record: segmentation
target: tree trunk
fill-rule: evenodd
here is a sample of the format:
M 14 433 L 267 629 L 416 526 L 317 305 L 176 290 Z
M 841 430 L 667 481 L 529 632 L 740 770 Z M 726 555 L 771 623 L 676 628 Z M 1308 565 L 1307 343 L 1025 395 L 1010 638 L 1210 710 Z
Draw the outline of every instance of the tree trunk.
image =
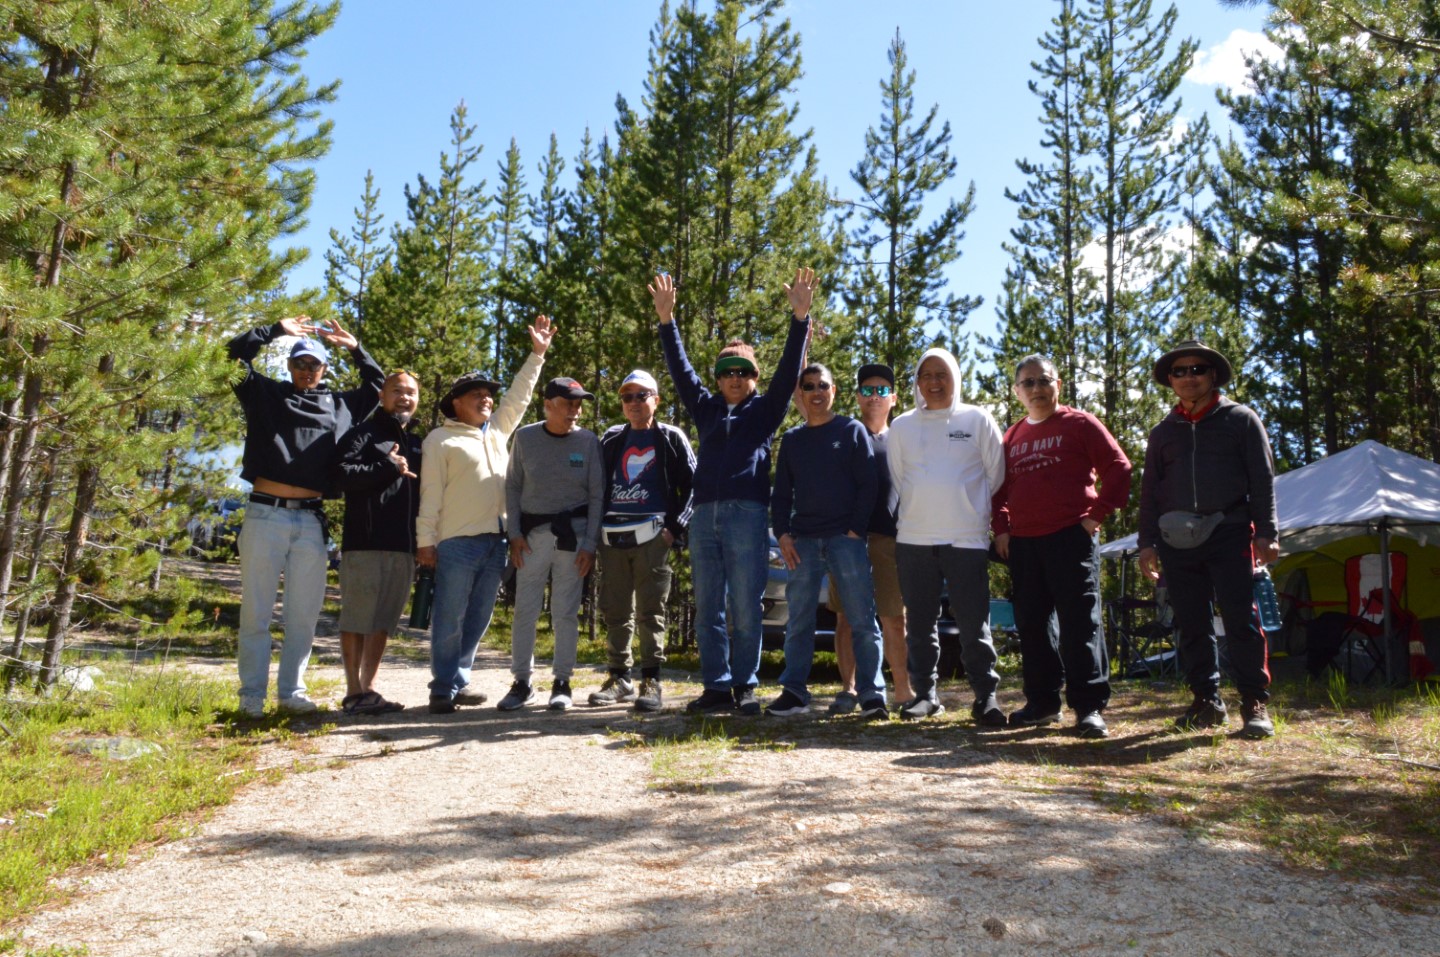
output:
M 60 660 L 70 626 L 73 607 L 78 588 L 78 569 L 87 539 L 91 512 L 99 486 L 100 470 L 97 464 L 87 462 L 81 469 L 78 477 L 69 530 L 66 535 L 62 562 L 59 573 L 53 605 L 52 615 L 45 644 L 40 679 L 41 690 L 52 688 L 58 677 Z
M 40 494 L 37 504 L 34 529 L 31 539 L 30 558 L 26 582 L 32 584 L 36 580 L 43 557 L 44 541 L 49 530 L 48 513 L 53 496 L 56 462 L 58 458 L 58 450 L 52 449 L 48 454 L 44 468 L 45 472 Z M 27 596 L 23 609 L 17 617 L 15 632 L 9 656 L 19 663 L 23 658 L 24 644 L 34 604 L 33 598 Z M 11 669 L 6 682 L 6 693 L 11 691 L 18 676 L 18 669 Z

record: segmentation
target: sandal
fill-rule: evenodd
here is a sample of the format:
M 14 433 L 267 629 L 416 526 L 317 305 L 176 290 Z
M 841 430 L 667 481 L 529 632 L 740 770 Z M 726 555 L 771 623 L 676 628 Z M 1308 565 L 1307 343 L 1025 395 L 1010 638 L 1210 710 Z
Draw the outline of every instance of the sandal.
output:
M 342 699 L 341 706 L 342 710 L 345 714 L 352 715 L 356 713 L 355 708 L 360 701 L 365 697 L 366 693 L 360 693 L 349 695 Z
M 346 707 L 346 713 L 353 715 L 369 715 L 398 712 L 404 709 L 404 705 L 397 702 L 390 701 L 382 697 L 378 692 L 369 691 L 357 696 L 356 700 Z

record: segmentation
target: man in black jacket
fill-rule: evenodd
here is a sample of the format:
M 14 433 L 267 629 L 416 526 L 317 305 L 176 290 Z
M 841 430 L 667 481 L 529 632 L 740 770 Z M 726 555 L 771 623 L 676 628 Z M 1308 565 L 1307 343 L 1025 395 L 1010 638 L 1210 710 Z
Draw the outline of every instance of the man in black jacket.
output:
M 328 558 L 324 534 L 323 497 L 329 492 L 338 439 L 376 408 L 384 372 L 337 321 L 315 324 L 305 315 L 254 328 L 228 343 L 228 355 L 245 364 L 246 374 L 233 388 L 244 410 L 246 429 L 241 477 L 253 484 L 239 540 L 242 592 L 237 658 L 240 681 L 240 709 L 250 716 L 262 715 L 268 690 L 271 647 L 270 625 L 277 586 L 283 573 L 285 634 L 277 678 L 278 708 L 294 713 L 314 712 L 316 705 L 306 697 L 303 678 L 324 596 Z M 359 388 L 336 394 L 322 383 L 329 362 L 326 348 L 309 336 L 348 350 L 364 382 Z M 253 363 L 263 346 L 282 335 L 301 337 L 292 347 L 288 359 L 289 382 L 275 381 L 256 370 Z
M 373 689 L 374 680 L 389 637 L 400 622 L 415 569 L 415 521 L 419 506 L 419 477 L 422 441 L 407 428 L 418 405 L 419 382 L 403 369 L 386 377 L 381 393 L 381 409 L 342 440 L 336 483 L 346 496 L 340 579 L 343 604 L 339 624 L 347 687 L 342 706 L 347 714 L 375 714 L 403 710 L 403 705 L 387 700 Z
M 632 701 L 637 711 L 659 711 L 663 702 L 660 669 L 665 659 L 666 605 L 672 574 L 668 561 L 669 549 L 683 537 L 690 519 L 695 458 L 687 437 L 680 429 L 655 421 L 659 388 L 652 374 L 636 369 L 622 381 L 619 392 L 627 423 L 609 428 L 601 439 L 605 486 L 605 514 L 599 545 L 601 574 L 600 603 L 609 645 L 609 676 L 599 691 L 590 695 L 589 704 L 599 706 Z M 638 630 L 640 641 L 641 682 L 638 693 L 631 679 L 631 635 Z
M 1254 411 L 1223 396 L 1219 390 L 1232 378 L 1231 364 L 1222 354 L 1190 339 L 1156 360 L 1152 378 L 1174 392 L 1178 405 L 1149 433 L 1140 498 L 1138 542 L 1140 571 L 1154 581 L 1163 565 L 1180 635 L 1179 653 L 1194 700 L 1176 724 L 1185 730 L 1225 725 L 1228 715 L 1219 691 L 1219 656 L 1211 609 L 1212 597 L 1224 623 L 1230 668 L 1242 701 L 1243 736 L 1262 739 L 1275 733 L 1267 709 L 1269 683 L 1267 644 L 1253 597 L 1254 565 L 1275 562 L 1279 554 L 1273 459 L 1266 431 Z

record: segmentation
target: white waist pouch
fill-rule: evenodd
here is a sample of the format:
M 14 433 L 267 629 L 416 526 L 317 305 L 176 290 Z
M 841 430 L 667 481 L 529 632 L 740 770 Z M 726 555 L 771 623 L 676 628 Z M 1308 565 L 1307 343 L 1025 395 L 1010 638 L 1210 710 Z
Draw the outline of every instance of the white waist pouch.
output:
M 633 516 L 607 516 L 602 526 L 602 540 L 606 545 L 617 548 L 631 548 L 648 543 L 663 531 L 663 520 L 658 516 L 637 517 Z

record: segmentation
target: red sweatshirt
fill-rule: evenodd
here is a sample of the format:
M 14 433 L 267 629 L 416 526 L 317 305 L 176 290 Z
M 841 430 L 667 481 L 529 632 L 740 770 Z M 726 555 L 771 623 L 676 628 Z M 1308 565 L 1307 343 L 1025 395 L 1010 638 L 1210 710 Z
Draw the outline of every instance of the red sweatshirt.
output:
M 1052 415 L 1037 425 L 1023 418 L 1005 432 L 1006 478 L 992 502 L 992 530 L 998 535 L 1006 532 L 1026 538 L 1053 534 L 1088 517 L 1099 523 L 1128 502 L 1132 465 L 1108 430 L 1090 413 L 1060 405 Z M 1095 487 L 1098 475 L 1101 490 Z

